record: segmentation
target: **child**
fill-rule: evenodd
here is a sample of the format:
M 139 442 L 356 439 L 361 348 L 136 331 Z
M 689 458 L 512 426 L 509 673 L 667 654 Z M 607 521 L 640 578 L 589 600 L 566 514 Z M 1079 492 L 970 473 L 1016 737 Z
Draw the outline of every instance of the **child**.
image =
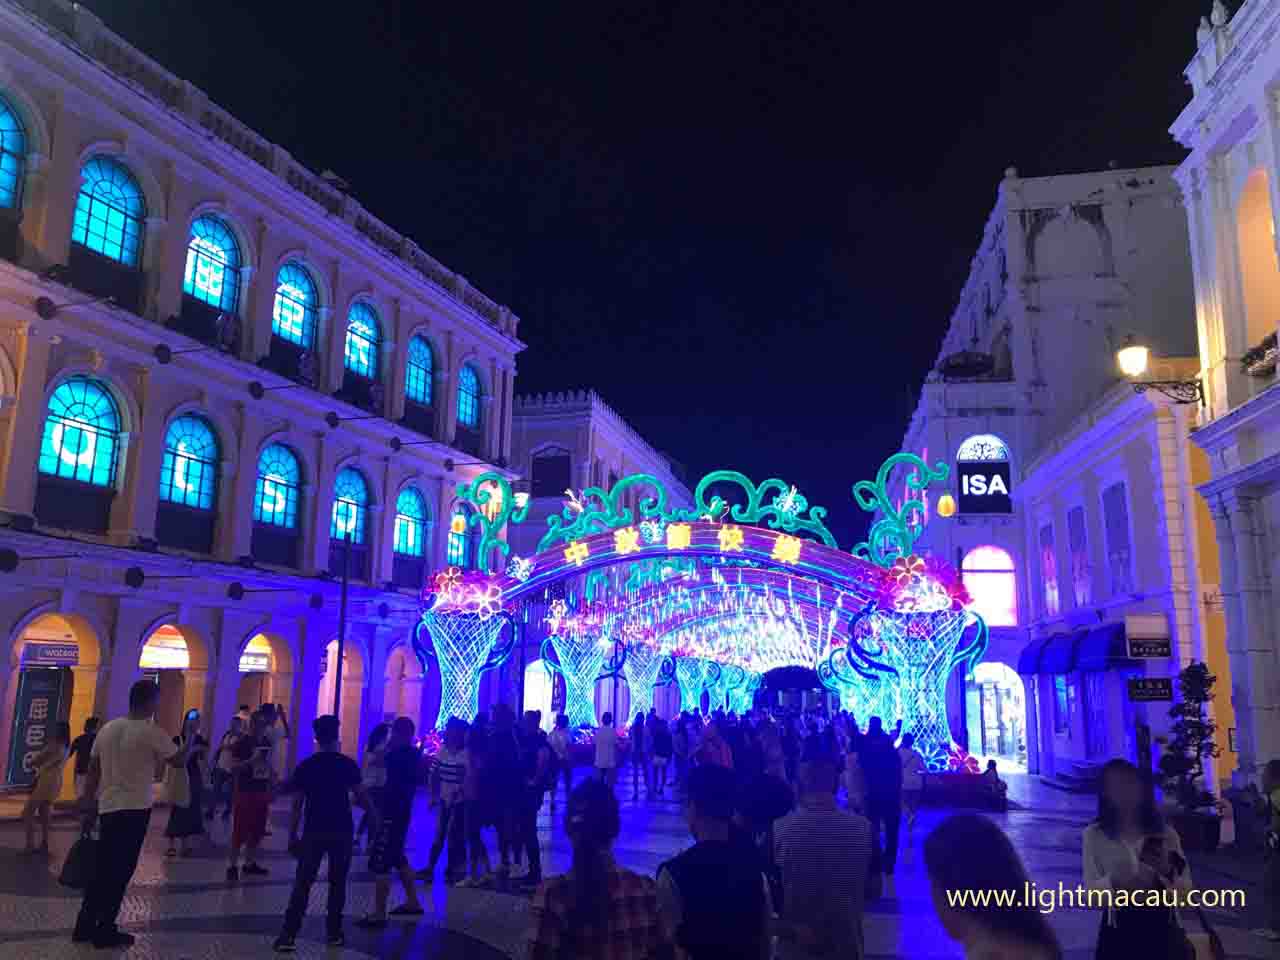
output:
M 467 762 L 465 738 L 466 732 L 465 724 L 455 718 L 450 720 L 446 726 L 443 747 L 434 759 L 429 780 L 430 805 L 437 811 L 435 836 L 430 850 L 428 866 L 418 872 L 418 877 L 429 884 L 433 881 L 435 869 L 447 838 L 448 854 L 445 877 L 447 883 L 455 883 L 466 875 L 466 855 L 464 847 L 465 787 Z
M 1007 785 L 999 778 L 996 761 L 989 758 L 983 777 L 989 790 L 999 809 L 1003 810 L 1007 809 L 1007 801 L 1006 797 Z
M 362 767 L 362 785 L 368 792 L 375 806 L 380 804 L 386 781 L 385 755 L 390 726 L 385 723 L 378 723 L 371 731 L 366 746 Z M 370 818 L 370 811 L 366 808 L 356 833 L 354 844 L 354 852 L 359 853 L 361 837 L 365 835 L 368 829 Z
M 902 768 L 902 788 L 903 804 L 908 830 L 914 825 L 924 786 L 924 775 L 926 768 L 922 755 L 914 749 L 914 737 L 912 733 L 903 734 L 898 751 Z
M 569 724 L 567 715 L 562 713 L 556 716 L 555 727 L 549 737 L 550 746 L 558 759 L 558 763 L 565 789 L 566 803 L 572 788 L 572 774 L 568 756 L 569 740 Z M 550 808 L 553 813 L 556 806 L 556 796 L 557 784 L 553 783 L 550 789 Z
M 602 718 L 602 725 L 595 731 L 595 765 L 600 779 L 612 789 L 616 781 L 617 745 L 617 735 L 613 725 L 613 716 L 611 712 L 605 712 Z

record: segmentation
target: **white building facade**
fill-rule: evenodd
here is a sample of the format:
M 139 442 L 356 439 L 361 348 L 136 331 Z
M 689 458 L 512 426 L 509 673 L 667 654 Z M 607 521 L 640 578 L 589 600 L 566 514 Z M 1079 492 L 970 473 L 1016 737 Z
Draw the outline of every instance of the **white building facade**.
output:
M 1280 318 L 1280 274 L 1275 222 L 1280 196 L 1280 1 L 1247 0 L 1232 18 L 1218 2 L 1196 32 L 1196 51 L 1186 70 L 1193 98 L 1171 126 L 1172 135 L 1191 152 L 1175 173 L 1184 195 L 1194 269 L 1200 377 L 1206 397 L 1205 421 L 1193 440 L 1207 454 L 1213 475 L 1198 487 L 1212 512 L 1221 561 L 1221 581 L 1241 778 L 1253 778 L 1267 761 L 1280 756 L 1280 608 L 1276 591 L 1280 576 L 1280 394 L 1276 377 L 1277 323 Z
M 206 732 L 219 736 L 241 703 L 281 702 L 306 751 L 311 718 L 334 709 L 340 578 L 345 567 L 352 582 L 341 696 L 344 746 L 353 751 L 370 725 L 391 714 L 433 720 L 439 685 L 435 664 L 421 662 L 410 643 L 424 577 L 447 561 L 473 559 L 469 536 L 450 531 L 457 483 L 509 461 L 518 320 L 334 187 L 119 38 L 77 3 L 0 1 L 0 510 L 0 628 L 6 665 L 0 672 L 0 741 L 7 749 L 5 782 L 29 783 L 29 755 L 48 734 L 48 723 L 123 714 L 131 682 L 153 673 L 162 687 L 161 722 L 174 730 L 184 709 L 200 709 Z

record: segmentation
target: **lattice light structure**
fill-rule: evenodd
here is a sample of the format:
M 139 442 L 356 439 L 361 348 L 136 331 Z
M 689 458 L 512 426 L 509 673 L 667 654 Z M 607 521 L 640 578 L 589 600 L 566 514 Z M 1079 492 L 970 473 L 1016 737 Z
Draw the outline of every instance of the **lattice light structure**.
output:
M 511 651 L 512 639 L 499 643 L 500 637 L 508 622 L 506 617 L 483 617 L 477 614 L 439 613 L 428 610 L 422 617 L 422 625 L 431 640 L 429 652 L 436 657 L 441 672 L 441 699 L 436 725 L 441 731 L 452 716 L 471 723 L 478 712 L 479 681 L 481 673 L 499 666 Z
M 588 726 L 594 727 L 597 722 L 595 707 L 595 685 L 606 662 L 614 654 L 614 643 L 607 637 L 573 631 L 553 633 L 546 641 L 555 650 L 556 662 L 544 652 L 543 661 L 549 671 L 559 672 L 564 679 L 566 692 L 565 711 L 571 727 Z
M 668 655 L 658 647 L 644 643 L 633 643 L 628 645 L 626 656 L 622 666 L 622 671 L 628 686 L 630 701 L 629 713 L 633 716 L 637 713 L 647 713 L 653 705 L 655 687 L 664 662 Z
M 732 664 L 722 669 L 726 678 L 727 710 L 740 716 L 752 709 L 754 702 L 754 695 L 763 679 L 760 674 L 748 671 L 739 665 Z
M 675 660 L 676 680 L 680 689 L 681 711 L 693 712 L 700 709 L 702 694 L 713 677 L 718 677 L 720 668 L 714 661 L 688 656 L 678 656 Z
M 735 664 L 722 664 L 720 669 L 713 678 L 709 679 L 706 688 L 708 696 L 708 709 L 713 712 L 717 710 L 725 710 L 731 681 L 733 678 L 730 674 L 730 670 L 741 671 L 741 667 Z

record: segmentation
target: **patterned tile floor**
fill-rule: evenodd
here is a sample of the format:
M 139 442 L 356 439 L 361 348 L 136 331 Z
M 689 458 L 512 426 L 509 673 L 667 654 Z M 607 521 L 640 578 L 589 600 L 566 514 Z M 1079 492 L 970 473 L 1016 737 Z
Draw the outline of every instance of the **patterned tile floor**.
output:
M 272 875 L 230 890 L 221 883 L 225 862 L 221 845 L 189 860 L 165 860 L 164 811 L 157 811 L 147 846 L 122 914 L 122 926 L 140 936 L 135 948 L 117 955 L 136 960 L 212 960 L 267 955 L 288 898 L 293 868 L 283 849 L 285 826 L 281 807 L 266 863 Z M 471 960 L 523 959 L 527 900 L 487 891 L 452 890 L 439 883 L 424 892 L 429 914 L 421 922 L 397 924 L 383 934 L 366 934 L 349 926 L 345 950 L 324 948 L 322 915 L 325 890 L 323 881 L 313 890 L 310 915 L 298 943 L 300 957 L 464 958 Z M 49 859 L 25 859 L 19 853 L 24 839 L 20 823 L 0 823 L 0 959 L 53 960 L 102 954 L 70 943 L 69 936 L 79 897 L 56 884 L 56 873 L 77 832 L 73 823 L 57 822 Z M 944 813 L 926 810 L 902 847 L 895 896 L 872 904 L 864 922 L 871 958 L 905 957 L 932 960 L 960 956 L 935 920 L 919 853 L 922 838 Z M 1000 816 L 1038 885 L 1077 884 L 1080 873 L 1080 831 L 1089 814 L 1089 800 L 1044 789 L 1029 778 L 1012 778 L 1011 796 L 1026 807 Z M 646 873 L 690 842 L 679 804 L 673 800 L 632 802 L 622 785 L 624 831 L 615 850 L 621 863 Z M 1071 960 L 1091 957 L 1099 917 L 1084 911 L 1060 911 L 1051 918 Z M 1250 936 L 1248 918 L 1224 912 L 1214 913 L 1231 957 L 1276 958 L 1275 946 Z M 561 817 L 544 807 L 541 818 L 547 873 L 564 871 L 570 859 Z M 359 860 L 349 889 L 348 916 L 358 916 L 371 905 L 372 881 Z M 411 861 L 422 863 L 432 835 L 431 814 L 421 805 L 411 839 Z M 1199 874 L 1201 885 L 1237 886 L 1236 879 Z M 212 839 L 225 843 L 225 831 L 217 825 Z

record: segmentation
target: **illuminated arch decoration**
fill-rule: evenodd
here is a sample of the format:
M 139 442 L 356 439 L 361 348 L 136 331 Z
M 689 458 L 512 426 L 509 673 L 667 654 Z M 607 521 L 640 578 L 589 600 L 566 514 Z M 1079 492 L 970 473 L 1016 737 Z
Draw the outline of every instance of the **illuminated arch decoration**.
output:
M 409 341 L 407 351 L 405 386 L 405 395 L 408 400 L 426 407 L 432 406 L 433 388 L 433 353 L 430 345 L 426 339 L 419 335 L 415 335 Z
M 956 460 L 966 462 L 1001 462 L 1010 460 L 1010 454 L 1007 444 L 998 436 L 991 434 L 980 434 L 971 436 L 963 441 L 957 451 Z
M 753 708 L 755 694 L 763 679 L 761 674 L 747 670 L 736 664 L 732 664 L 724 669 L 730 676 L 727 688 L 728 699 L 727 710 L 741 717 Z
M 626 655 L 622 666 L 630 696 L 630 713 L 647 713 L 653 706 L 655 689 L 665 668 L 669 670 L 674 668 L 671 659 L 667 653 L 655 644 L 637 639 L 626 639 Z
M 377 314 L 371 306 L 363 301 L 358 301 L 352 304 L 348 313 L 344 350 L 344 365 L 347 370 L 369 380 L 376 380 L 379 373 L 379 356 L 381 349 L 381 327 Z
M 21 195 L 25 173 L 26 158 L 28 153 L 26 132 L 17 112 L 7 100 L 0 96 L 0 209 L 18 209 L 21 205 Z
M 478 374 L 470 364 L 465 364 L 459 369 L 457 393 L 457 421 L 459 426 L 475 431 L 481 428 L 481 388 Z
M 291 261 L 282 266 L 277 275 L 272 315 L 272 331 L 275 336 L 309 350 L 314 346 L 319 297 L 316 285 L 309 271 L 299 263 Z
M 159 487 L 159 496 L 161 500 L 203 511 L 212 511 L 216 500 L 219 460 L 219 448 L 215 433 L 207 421 L 201 417 L 189 414 L 175 418 L 166 432 Z
M 600 619 L 590 613 L 579 613 L 564 598 L 556 598 L 548 606 L 546 619 L 548 634 L 542 645 L 541 656 L 549 673 L 559 673 L 564 680 L 566 693 L 565 712 L 572 728 L 585 726 L 594 727 L 596 723 L 594 695 L 596 681 L 603 675 L 613 673 L 622 663 L 616 663 L 618 646 L 606 632 Z M 549 654 L 553 649 L 555 659 Z
M 368 485 L 363 475 L 356 469 L 347 466 L 337 473 L 334 484 L 334 497 L 332 507 L 330 537 L 335 541 L 349 539 L 356 546 L 365 544 L 369 498 Z
M 241 256 L 239 246 L 227 225 L 216 216 L 201 216 L 192 222 L 188 244 L 183 286 L 184 294 L 229 314 L 235 314 L 238 303 L 240 283 Z
M 120 412 L 115 400 L 103 384 L 88 377 L 76 376 L 67 379 L 54 390 L 49 400 L 38 461 L 38 472 L 100 487 L 113 487 L 116 481 L 121 425 Z
M 71 237 L 73 243 L 128 267 L 140 267 L 144 226 L 147 214 L 142 190 L 134 176 L 125 165 L 111 157 L 97 156 L 87 161 L 81 169 L 82 183 L 76 200 Z
M 676 681 L 680 690 L 681 712 L 692 712 L 701 710 L 701 701 L 702 695 L 709 685 L 718 680 L 720 673 L 720 666 L 713 661 L 690 656 L 677 649 L 675 656 L 675 665 Z
M 293 531 L 297 528 L 301 471 L 298 459 L 290 449 L 281 444 L 271 444 L 264 449 L 259 458 L 254 500 L 254 522 Z
M 414 486 L 407 486 L 399 494 L 396 501 L 393 536 L 393 552 L 404 556 L 423 557 L 425 552 L 425 529 L 427 518 L 427 510 L 423 496 Z

